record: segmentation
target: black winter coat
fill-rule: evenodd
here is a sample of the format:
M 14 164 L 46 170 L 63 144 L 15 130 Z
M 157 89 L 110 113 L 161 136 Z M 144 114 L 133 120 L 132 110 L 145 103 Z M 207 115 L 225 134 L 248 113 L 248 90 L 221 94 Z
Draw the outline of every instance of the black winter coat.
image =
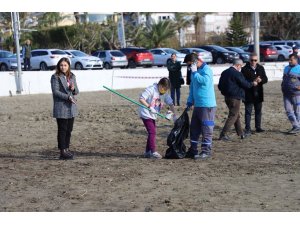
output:
M 174 63 L 171 59 L 170 61 L 167 65 L 167 68 L 169 72 L 169 79 L 172 86 L 172 87 L 176 88 L 180 88 L 181 86 L 181 80 L 182 76 L 181 71 L 181 63 L 178 61 L 177 61 Z
M 253 86 L 252 88 L 248 89 L 245 90 L 245 103 L 259 103 L 264 101 L 263 87 L 263 83 L 264 84 L 268 82 L 268 79 L 266 75 L 264 67 L 258 64 L 255 70 L 251 67 L 250 63 L 248 62 L 242 69 L 241 73 L 242 72 L 247 81 L 252 82 L 253 82 L 259 75 L 262 80 L 261 84 L 260 82 L 256 87 Z
M 222 72 L 219 82 L 218 87 L 222 94 L 226 97 L 232 98 L 235 99 L 244 100 L 245 96 L 245 92 L 244 89 L 248 89 L 252 87 L 253 83 L 247 81 L 244 77 L 242 73 L 238 71 L 233 67 L 230 67 Z
M 186 80 L 186 84 L 189 85 L 190 85 L 191 81 L 191 70 L 190 66 L 187 66 L 187 71 Z

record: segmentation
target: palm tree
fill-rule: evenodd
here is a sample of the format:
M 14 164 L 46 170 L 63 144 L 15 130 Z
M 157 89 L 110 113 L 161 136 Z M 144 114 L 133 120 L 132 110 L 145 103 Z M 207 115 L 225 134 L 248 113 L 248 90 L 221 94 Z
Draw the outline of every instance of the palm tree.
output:
M 163 45 L 169 39 L 175 36 L 176 34 L 176 29 L 174 25 L 171 21 L 167 20 L 163 20 L 165 21 L 160 21 L 157 23 L 154 22 L 151 26 L 146 28 L 145 31 L 145 37 L 148 41 L 149 46 L 146 47 L 159 47 Z
M 200 35 L 201 30 L 201 26 L 206 15 L 210 14 L 212 13 L 202 12 L 194 12 L 196 13 L 192 13 L 193 17 L 193 21 L 195 29 L 196 41 L 196 43 L 199 43 L 201 40 L 201 33 Z
M 55 25 L 57 27 L 58 27 L 58 23 L 65 19 L 67 17 L 65 16 L 60 16 L 62 15 L 58 12 L 46 12 L 48 13 L 44 13 L 39 24 L 42 27 L 53 27 Z
M 187 18 L 187 14 L 185 13 L 180 13 L 176 12 L 175 14 L 174 21 L 175 26 L 177 31 L 178 31 L 179 37 L 179 45 L 181 48 L 184 44 L 183 41 L 181 37 L 183 32 L 183 29 L 189 26 L 191 23 L 192 22 L 191 19 Z

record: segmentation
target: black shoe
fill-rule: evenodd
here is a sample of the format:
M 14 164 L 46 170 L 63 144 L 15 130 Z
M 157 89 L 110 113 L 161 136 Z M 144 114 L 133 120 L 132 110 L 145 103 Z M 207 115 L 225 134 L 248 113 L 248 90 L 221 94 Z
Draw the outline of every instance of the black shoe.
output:
M 74 157 L 74 152 L 70 151 L 69 148 L 66 148 L 66 152 Z
M 65 149 L 64 149 L 60 151 L 60 158 L 58 159 L 63 160 L 72 160 L 73 159 L 73 155 Z
M 286 133 L 291 134 L 296 134 L 300 132 L 300 127 L 298 128 L 299 127 L 294 127 L 289 131 Z
M 199 157 L 198 152 L 196 152 L 190 148 L 189 149 L 186 153 L 186 156 L 184 157 L 188 158 L 195 159 L 195 156 L 197 159 L 197 154 Z
M 245 130 L 244 133 L 245 138 L 246 137 L 250 137 L 252 133 L 251 134 L 251 130 Z
M 228 135 L 225 135 L 221 134 L 219 138 L 219 140 L 226 141 L 230 141 L 230 139 Z
M 257 128 L 256 131 L 257 133 L 261 133 L 266 131 L 261 128 Z

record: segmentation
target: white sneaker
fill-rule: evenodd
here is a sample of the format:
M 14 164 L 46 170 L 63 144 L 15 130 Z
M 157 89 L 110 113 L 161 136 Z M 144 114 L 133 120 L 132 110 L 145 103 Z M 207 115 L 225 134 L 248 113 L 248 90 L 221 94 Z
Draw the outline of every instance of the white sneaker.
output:
M 162 159 L 162 156 L 157 152 L 153 152 L 151 156 L 151 158 L 160 159 Z
M 144 157 L 147 158 L 151 158 L 151 154 L 152 156 L 151 151 L 146 151 L 148 152 L 144 152 Z

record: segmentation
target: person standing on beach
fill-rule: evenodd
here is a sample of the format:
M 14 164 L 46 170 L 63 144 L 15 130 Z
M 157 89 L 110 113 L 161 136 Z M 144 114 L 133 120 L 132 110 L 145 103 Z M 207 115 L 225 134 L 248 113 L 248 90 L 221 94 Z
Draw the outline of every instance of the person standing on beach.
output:
M 213 132 L 214 127 L 215 123 L 216 101 L 214 87 L 213 76 L 213 72 L 211 68 L 196 54 L 191 53 L 188 58 L 192 61 L 191 68 L 191 79 L 189 95 L 187 101 L 187 108 L 194 106 L 191 122 L 190 129 L 190 147 L 187 153 L 186 157 L 194 159 L 206 159 L 211 157 L 212 152 L 211 152 Z M 201 143 L 201 151 L 199 155 L 198 148 L 198 143 Z M 202 140 L 199 142 L 200 135 L 202 136 Z
M 284 68 L 284 73 L 282 82 L 281 86 L 282 90 L 284 103 L 284 107 L 286 111 L 287 116 L 292 125 L 292 129 L 287 133 L 291 134 L 295 134 L 300 132 L 300 66 L 298 63 L 298 58 L 297 54 L 294 53 L 289 56 L 289 65 Z
M 171 56 L 171 60 L 169 60 L 167 64 L 167 68 L 169 72 L 169 78 L 171 85 L 171 97 L 173 101 L 173 102 L 175 106 L 175 92 L 176 94 L 177 106 L 180 106 L 180 91 L 181 85 L 183 80 L 181 70 L 181 63 L 175 59 L 178 58 L 174 52 Z
M 57 139 L 58 143 L 58 147 L 60 151 L 60 159 L 65 160 L 73 159 L 74 154 L 69 150 L 70 141 L 71 137 L 71 133 L 73 129 L 74 119 L 78 113 L 75 96 L 79 93 L 75 75 L 70 71 L 70 62 L 68 58 L 62 57 L 57 64 L 55 74 L 52 75 L 51 80 L 51 85 L 53 97 L 53 117 L 56 118 L 57 123 L 58 127 Z
M 268 81 L 265 71 L 264 67 L 258 63 L 258 57 L 256 53 L 252 53 L 250 57 L 250 62 L 247 62 L 245 66 L 243 67 L 241 71 L 247 81 L 252 82 L 259 77 L 261 78 L 261 82 L 257 86 L 253 86 L 252 88 L 245 90 L 245 98 L 244 102 L 245 106 L 245 135 L 247 136 L 251 135 L 251 117 L 253 106 L 255 111 L 255 124 L 256 132 L 260 133 L 265 131 L 261 128 L 262 106 L 262 102 L 264 101 L 263 84 L 266 84 Z
M 225 102 L 229 110 L 228 117 L 220 134 L 219 140 L 228 141 L 230 140 L 229 136 L 227 135 L 233 124 L 238 135 L 241 139 L 245 138 L 241 125 L 240 118 L 240 110 L 241 100 L 245 100 L 245 93 L 244 89 L 248 89 L 252 87 L 257 85 L 261 80 L 258 76 L 254 81 L 250 82 L 246 80 L 241 72 L 241 69 L 244 62 L 240 59 L 236 59 L 231 67 L 223 71 L 220 78 L 219 82 L 218 87 L 222 94 L 225 98 Z

